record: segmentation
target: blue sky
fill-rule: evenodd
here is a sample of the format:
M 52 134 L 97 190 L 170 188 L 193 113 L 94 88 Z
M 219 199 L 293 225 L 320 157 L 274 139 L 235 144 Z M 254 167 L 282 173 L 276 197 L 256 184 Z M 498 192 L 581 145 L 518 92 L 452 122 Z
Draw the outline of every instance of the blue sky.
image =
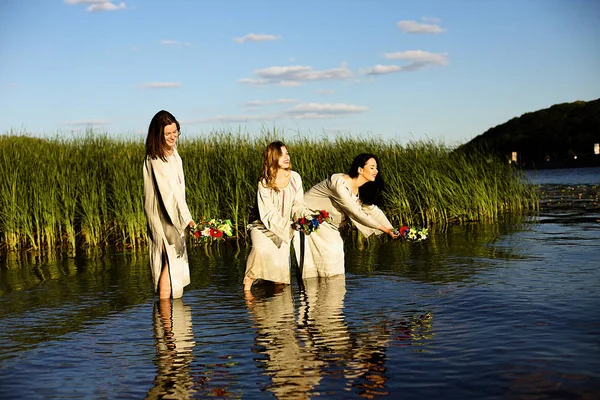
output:
M 323 0 L 319 1 L 115 0 L 2 0 L 0 7 L 0 132 L 26 132 L 37 135 L 73 135 L 90 127 L 114 135 L 144 138 L 150 118 L 160 109 L 169 109 L 181 122 L 184 135 L 196 136 L 216 131 L 242 131 L 254 134 L 274 127 L 290 135 L 298 132 L 307 136 L 374 135 L 403 142 L 430 138 L 451 145 L 462 143 L 511 118 L 559 103 L 600 98 L 600 2 L 595 0 L 436 0 Z

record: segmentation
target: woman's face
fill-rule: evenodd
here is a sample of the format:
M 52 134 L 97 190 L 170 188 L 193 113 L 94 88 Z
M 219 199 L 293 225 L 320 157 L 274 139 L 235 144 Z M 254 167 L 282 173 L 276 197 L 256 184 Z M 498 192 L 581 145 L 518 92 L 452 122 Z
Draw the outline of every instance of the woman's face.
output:
M 359 169 L 359 176 L 363 176 L 367 181 L 371 181 L 371 182 L 375 180 L 378 173 L 377 164 L 377 163 L 374 158 L 370 158 L 362 169 Z
M 290 167 L 290 156 L 286 147 L 282 146 L 280 150 L 281 152 L 281 156 L 279 157 L 278 164 L 278 168 L 285 169 L 289 169 Z
M 167 125 L 164 128 L 164 133 L 166 145 L 166 150 L 170 152 L 170 151 L 174 149 L 179 134 L 176 123 L 171 123 L 173 124 Z

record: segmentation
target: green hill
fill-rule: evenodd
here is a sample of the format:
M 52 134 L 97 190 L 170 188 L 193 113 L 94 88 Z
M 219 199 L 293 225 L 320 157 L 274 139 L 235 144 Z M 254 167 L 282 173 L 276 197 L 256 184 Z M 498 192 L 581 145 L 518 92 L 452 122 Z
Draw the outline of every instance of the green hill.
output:
M 467 151 L 477 148 L 483 148 L 496 153 L 511 161 L 513 151 L 517 153 L 517 164 L 526 168 L 578 167 L 585 166 L 600 166 L 600 155 L 594 154 L 594 143 L 600 143 L 600 98 L 589 102 L 579 101 L 554 105 L 548 108 L 523 114 L 522 116 L 513 118 L 507 122 L 492 128 L 460 147 L 457 151 Z

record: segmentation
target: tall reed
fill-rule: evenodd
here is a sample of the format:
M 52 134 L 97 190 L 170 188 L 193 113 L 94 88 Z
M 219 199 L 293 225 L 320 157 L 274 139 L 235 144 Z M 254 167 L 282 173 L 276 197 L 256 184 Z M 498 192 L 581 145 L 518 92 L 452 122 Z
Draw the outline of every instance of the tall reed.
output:
M 257 138 L 241 132 L 220 131 L 201 137 L 181 137 L 179 148 L 184 164 L 188 205 L 195 218 L 230 218 L 236 228 L 238 241 L 246 241 L 245 225 L 256 198 L 257 177 L 260 171 L 262 149 L 272 140 L 284 140 L 291 154 L 293 167 L 302 177 L 305 190 L 336 172 L 346 172 L 354 156 L 362 152 L 371 152 L 378 156 L 382 175 L 386 182 L 384 211 L 395 225 L 404 224 L 427 227 L 433 230 L 443 228 L 448 224 L 475 221 L 493 222 L 505 214 L 520 214 L 537 209 L 537 195 L 520 171 L 484 153 L 456 153 L 442 144 L 431 141 L 414 142 L 404 145 L 391 141 L 340 136 L 333 139 L 296 134 L 289 138 L 277 131 L 265 131 Z M 11 132 L 0 137 L 0 248 L 12 250 L 23 249 L 92 248 L 107 245 L 129 248 L 144 246 L 148 241 L 142 198 L 143 187 L 142 166 L 145 151 L 143 139 L 118 139 L 89 132 L 78 138 L 35 138 Z

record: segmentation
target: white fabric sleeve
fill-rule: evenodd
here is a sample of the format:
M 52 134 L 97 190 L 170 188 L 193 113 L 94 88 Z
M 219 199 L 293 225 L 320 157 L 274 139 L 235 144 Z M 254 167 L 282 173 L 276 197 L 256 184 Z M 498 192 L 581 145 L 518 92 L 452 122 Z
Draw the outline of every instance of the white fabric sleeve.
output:
M 390 222 L 381 209 L 374 205 L 368 205 L 370 206 L 363 205 L 362 207 L 363 211 L 367 214 L 373 219 L 379 222 L 380 226 L 382 226 L 391 229 L 395 228 Z M 353 221 L 357 228 L 367 237 L 373 234 L 378 235 L 385 233 L 379 229 L 373 229 L 365 226 L 356 221 Z
M 193 220 L 186 202 L 184 193 L 177 181 L 177 176 L 173 173 L 167 162 L 163 161 L 159 158 L 151 160 L 152 167 L 160 195 L 169 217 L 171 221 L 182 233 L 188 224 Z
M 257 201 L 260 219 L 266 228 L 287 243 L 290 241 L 291 229 L 291 221 L 288 217 L 281 215 L 282 211 L 276 204 L 274 196 L 274 190 L 263 185 L 262 182 L 258 182 Z
M 308 207 L 304 199 L 304 194 L 302 182 L 300 175 L 296 172 L 292 172 L 292 182 L 296 189 L 295 194 L 293 201 L 292 212 L 293 220 L 295 221 L 303 217 L 307 218 L 312 216 L 315 212 Z
M 330 188 L 332 199 L 334 201 L 339 205 L 347 216 L 354 222 L 358 222 L 367 227 L 374 229 L 379 229 L 383 225 L 367 214 L 363 209 L 359 203 L 353 200 L 346 186 L 343 176 L 341 176 L 333 181 L 331 181 Z

